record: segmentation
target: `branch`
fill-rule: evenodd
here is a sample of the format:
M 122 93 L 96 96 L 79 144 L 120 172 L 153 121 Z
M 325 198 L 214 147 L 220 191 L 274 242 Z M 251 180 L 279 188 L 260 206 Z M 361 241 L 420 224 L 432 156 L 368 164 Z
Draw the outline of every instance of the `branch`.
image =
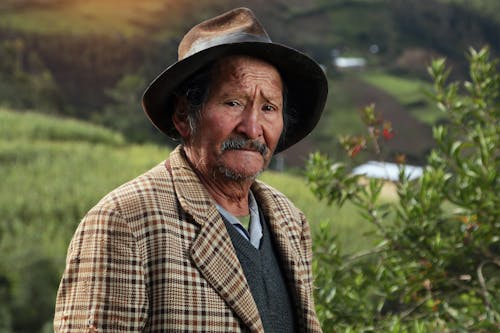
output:
M 355 261 L 364 257 L 383 252 L 387 249 L 385 247 L 386 243 L 387 242 L 383 242 L 383 243 L 372 249 L 364 251 L 361 251 L 353 255 L 347 256 L 343 258 L 343 262 L 349 263 L 353 261 Z
M 429 293 L 428 295 L 414 306 L 411 308 L 401 313 L 401 314 L 400 318 L 403 319 L 407 317 L 421 306 L 427 302 L 427 301 L 433 297 L 433 295 Z
M 489 294 L 487 290 L 486 283 L 485 279 L 484 278 L 482 270 L 484 265 L 490 263 L 495 264 L 495 262 L 489 261 L 484 261 L 482 262 L 481 262 L 476 271 L 477 272 L 478 280 L 479 283 L 481 288 L 481 294 L 483 298 L 484 303 L 488 311 L 491 311 L 491 304 L 489 300 Z

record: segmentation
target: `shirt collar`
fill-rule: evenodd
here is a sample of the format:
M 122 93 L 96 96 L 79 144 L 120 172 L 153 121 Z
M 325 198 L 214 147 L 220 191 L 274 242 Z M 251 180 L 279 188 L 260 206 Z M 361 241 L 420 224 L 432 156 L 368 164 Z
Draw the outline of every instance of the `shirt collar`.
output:
M 262 236 L 262 227 L 260 219 L 259 209 L 255 198 L 251 190 L 250 192 L 249 190 L 248 201 L 250 216 L 250 225 L 248 231 L 243 227 L 237 218 L 230 213 L 221 206 L 216 203 L 216 206 L 221 215 L 234 226 L 239 233 L 246 239 L 250 241 L 253 246 L 258 249 L 260 247 L 260 243 Z

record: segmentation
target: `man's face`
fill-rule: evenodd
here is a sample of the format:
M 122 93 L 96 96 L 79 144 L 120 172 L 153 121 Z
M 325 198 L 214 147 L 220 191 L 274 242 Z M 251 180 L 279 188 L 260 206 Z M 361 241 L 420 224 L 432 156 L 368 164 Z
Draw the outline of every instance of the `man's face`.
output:
M 283 127 L 283 88 L 281 78 L 277 70 L 271 65 L 265 62 L 254 58 L 243 56 L 231 56 L 219 61 L 216 65 L 207 100 L 202 107 L 201 114 L 195 135 L 188 133 L 186 143 L 186 151 L 191 161 L 198 170 L 206 176 L 222 176 L 234 180 L 244 180 L 253 179 L 266 168 L 278 143 Z

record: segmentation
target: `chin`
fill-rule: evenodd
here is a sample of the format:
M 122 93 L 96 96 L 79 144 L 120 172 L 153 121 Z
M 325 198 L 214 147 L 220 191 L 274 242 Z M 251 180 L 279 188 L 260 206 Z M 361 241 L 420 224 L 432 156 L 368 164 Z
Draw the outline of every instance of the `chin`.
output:
M 253 181 L 265 170 L 269 163 L 271 155 L 267 156 L 258 155 L 258 156 L 246 154 L 241 154 L 241 151 L 228 151 L 222 154 L 216 163 L 219 176 L 232 181 Z M 239 153 L 237 156 L 232 155 L 233 152 Z
M 219 169 L 219 173 L 225 178 L 234 181 L 240 181 L 238 182 L 247 181 L 252 181 L 256 179 L 263 171 L 263 169 L 258 170 L 254 172 L 249 172 L 248 170 L 244 171 L 233 169 L 226 166 L 220 166 Z

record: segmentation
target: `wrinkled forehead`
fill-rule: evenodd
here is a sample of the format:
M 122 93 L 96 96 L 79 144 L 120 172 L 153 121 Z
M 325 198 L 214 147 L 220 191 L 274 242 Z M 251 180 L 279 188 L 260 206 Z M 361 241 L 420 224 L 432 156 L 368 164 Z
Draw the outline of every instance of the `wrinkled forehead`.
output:
M 281 95 L 283 92 L 283 82 L 282 77 L 277 68 L 270 63 L 258 58 L 244 55 L 229 55 L 217 60 L 212 69 L 212 85 L 218 85 L 226 83 L 245 86 L 250 84 L 261 84 L 269 93 L 273 93 L 273 90 Z

